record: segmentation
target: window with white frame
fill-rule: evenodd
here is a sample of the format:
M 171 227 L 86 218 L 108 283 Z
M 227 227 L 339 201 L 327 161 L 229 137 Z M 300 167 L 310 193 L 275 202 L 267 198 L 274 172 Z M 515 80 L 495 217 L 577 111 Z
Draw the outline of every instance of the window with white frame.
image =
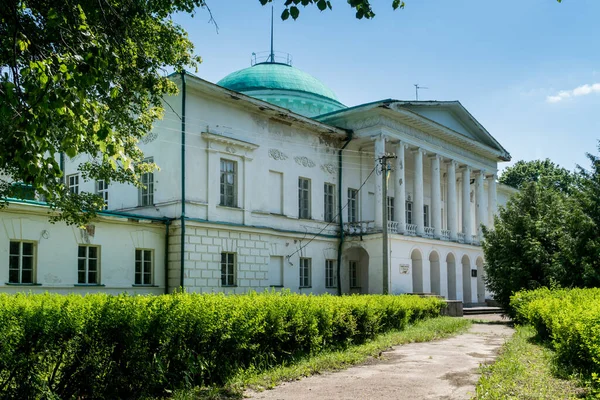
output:
M 326 288 L 333 288 L 337 287 L 337 271 L 336 269 L 337 261 L 332 259 L 327 259 L 325 262 Z
M 358 222 L 358 190 L 354 189 L 348 188 L 348 222 Z
M 237 207 L 237 162 L 225 159 L 220 159 L 220 205 L 230 207 Z
M 424 214 L 424 225 L 425 227 L 429 227 L 430 226 L 429 221 L 429 205 L 424 205 L 423 216 Z
M 335 218 L 335 185 L 330 183 L 324 183 L 324 220 L 327 222 L 333 222 Z
M 352 261 L 352 259 L 349 263 L 350 283 L 350 287 L 353 288 L 359 288 L 360 286 L 360 277 L 358 265 L 357 261 Z
M 68 175 L 67 178 L 68 189 L 70 193 L 77 194 L 79 193 L 79 174 L 71 174 L 73 175 Z
M 311 258 L 300 258 L 299 284 L 300 287 L 311 287 Z
M 388 219 L 389 221 L 393 221 L 394 219 L 394 197 L 387 197 L 387 207 Z
M 107 184 L 105 180 L 98 180 L 96 186 L 96 191 L 99 196 L 101 196 L 104 201 L 103 211 L 108 209 L 109 194 L 108 189 L 108 182 Z
M 236 286 L 236 278 L 235 257 L 235 253 L 225 252 L 221 252 L 221 286 Z
M 35 243 L 26 241 L 10 241 L 9 246 L 9 283 L 22 284 L 35 284 Z
M 150 206 L 154 204 L 154 200 L 153 196 L 154 192 L 154 176 L 153 172 L 146 172 L 141 175 L 141 180 L 142 186 L 139 191 L 140 197 L 139 202 L 140 206 Z M 154 163 L 153 157 L 149 157 L 144 159 L 144 163 Z
M 100 270 L 99 259 L 99 247 L 87 245 L 78 245 L 78 284 L 100 284 L 99 274 Z
M 149 249 L 135 249 L 135 285 L 152 285 L 153 271 L 153 250 Z
M 311 219 L 311 205 L 310 201 L 311 193 L 311 187 L 309 179 L 300 177 L 298 180 L 298 207 L 299 205 L 298 214 L 298 218 L 303 219 Z
M 413 202 L 411 201 L 406 201 L 405 206 L 405 214 L 406 224 L 412 224 L 412 210 Z

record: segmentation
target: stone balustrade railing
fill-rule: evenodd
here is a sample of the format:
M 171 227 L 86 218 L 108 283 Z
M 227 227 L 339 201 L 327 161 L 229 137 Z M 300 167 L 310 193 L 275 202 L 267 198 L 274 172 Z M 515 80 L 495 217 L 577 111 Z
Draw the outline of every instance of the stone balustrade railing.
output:
M 406 235 L 415 236 L 416 236 L 417 226 L 416 224 L 406 224 Z
M 349 222 L 344 224 L 344 231 L 349 234 L 364 234 L 374 230 L 374 221 L 360 221 L 356 222 Z
M 395 221 L 388 221 L 388 233 L 399 233 L 399 222 Z
M 461 232 L 458 232 L 457 234 L 457 238 L 459 243 L 465 243 L 465 233 Z
M 442 230 L 441 233 L 441 240 L 449 241 L 450 239 L 450 230 Z
M 425 237 L 432 238 L 434 237 L 434 231 L 435 231 L 434 227 L 424 227 Z

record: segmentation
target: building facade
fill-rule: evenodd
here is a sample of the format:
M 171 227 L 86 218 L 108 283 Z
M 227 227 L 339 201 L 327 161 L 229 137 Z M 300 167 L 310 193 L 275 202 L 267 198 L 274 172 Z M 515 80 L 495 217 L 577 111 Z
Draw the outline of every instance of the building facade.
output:
M 64 178 L 70 190 L 95 192 L 105 197 L 106 207 L 96 222 L 83 229 L 48 223 L 47 207 L 31 201 L 14 201 L 0 216 L 4 229 L 0 238 L 0 291 L 31 291 L 165 293 L 184 287 L 187 291 L 236 293 L 280 287 L 303 293 L 432 293 L 469 303 L 482 303 L 487 296 L 483 282 L 483 254 L 481 248 L 481 225 L 491 225 L 499 203 L 503 205 L 512 192 L 496 183 L 499 162 L 510 160 L 510 154 L 456 101 L 445 102 L 385 100 L 346 108 L 324 84 L 285 63 L 266 62 L 239 71 L 214 84 L 188 74 L 176 74 L 171 77 L 180 87 L 180 94 L 165 99 L 165 116 L 140 144 L 146 158 L 159 165 L 160 170 L 142 176 L 144 189 L 116 183 L 84 181 L 77 168 L 84 154 L 66 162 Z M 388 257 L 383 256 L 384 228 L 387 232 Z

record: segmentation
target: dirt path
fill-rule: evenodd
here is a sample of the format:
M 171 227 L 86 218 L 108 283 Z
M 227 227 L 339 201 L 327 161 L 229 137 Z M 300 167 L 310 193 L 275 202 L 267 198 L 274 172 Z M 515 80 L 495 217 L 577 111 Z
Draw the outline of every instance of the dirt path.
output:
M 258 399 L 283 399 L 288 400 L 303 399 L 352 399 L 469 399 L 474 395 L 475 385 L 479 376 L 478 372 L 480 364 L 491 363 L 494 359 L 499 348 L 514 331 L 503 323 L 498 316 L 485 316 L 491 322 L 487 324 L 474 324 L 467 333 L 448 339 L 424 343 L 416 343 L 398 346 L 383 354 L 383 360 L 374 360 L 366 364 L 350 368 L 346 370 L 309 377 L 298 381 L 285 383 L 273 389 L 258 393 L 254 392 L 246 392 L 247 397 Z

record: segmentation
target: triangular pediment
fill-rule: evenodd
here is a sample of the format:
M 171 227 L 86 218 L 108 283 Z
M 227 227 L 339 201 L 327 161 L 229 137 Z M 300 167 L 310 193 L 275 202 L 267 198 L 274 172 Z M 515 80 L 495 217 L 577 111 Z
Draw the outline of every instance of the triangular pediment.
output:
M 417 103 L 407 102 L 405 103 L 399 103 L 398 106 L 405 110 L 410 111 L 469 138 L 491 147 L 497 148 L 498 144 L 488 132 L 472 116 L 459 102 L 425 102 Z

